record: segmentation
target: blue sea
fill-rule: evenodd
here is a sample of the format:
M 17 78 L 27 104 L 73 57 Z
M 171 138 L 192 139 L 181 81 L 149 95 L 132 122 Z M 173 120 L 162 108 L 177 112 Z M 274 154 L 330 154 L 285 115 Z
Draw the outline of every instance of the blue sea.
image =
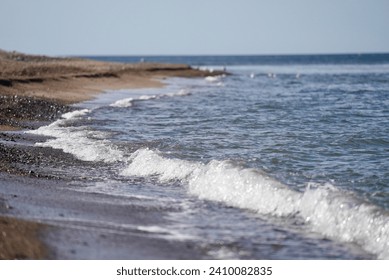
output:
M 171 78 L 164 80 L 165 87 L 145 89 L 125 89 L 107 92 L 90 101 L 77 105 L 74 111 L 64 115 L 58 121 L 32 132 L 52 137 L 36 145 L 61 149 L 81 160 L 95 163 L 93 170 L 77 170 L 85 177 L 92 178 L 82 190 L 114 196 L 128 197 L 129 203 L 152 209 L 159 208 L 165 218 L 163 222 L 154 224 L 145 218 L 143 223 L 131 225 L 144 234 L 171 242 L 192 241 L 202 248 L 205 258 L 234 259 L 389 259 L 389 54 L 340 55 L 246 56 L 200 56 L 88 57 L 104 61 L 185 63 L 208 72 L 226 69 L 230 75 L 201 78 Z

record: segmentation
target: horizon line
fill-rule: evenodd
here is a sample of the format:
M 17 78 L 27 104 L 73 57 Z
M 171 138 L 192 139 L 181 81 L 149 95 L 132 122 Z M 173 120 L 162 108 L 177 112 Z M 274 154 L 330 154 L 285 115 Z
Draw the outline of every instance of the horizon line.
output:
M 181 56 L 186 57 L 184 56 L 203 57 L 210 57 L 215 56 L 213 57 L 234 56 L 260 56 L 264 57 L 269 56 L 329 56 L 354 55 L 358 56 L 365 55 L 389 55 L 389 51 L 387 52 L 349 52 L 319 53 L 321 52 L 315 53 L 297 53 L 263 54 L 232 54 L 234 53 L 226 54 L 69 54 L 53 55 L 55 56 L 59 56 L 82 57 L 125 57 L 123 56 L 132 57 L 143 57 L 141 56 L 150 57 L 177 57 Z
M 131 57 L 175 57 L 184 56 L 201 57 L 209 57 L 238 56 L 244 57 L 247 56 L 257 56 L 261 57 L 282 56 L 331 56 L 352 55 L 356 56 L 367 55 L 389 55 L 389 51 L 373 51 L 359 52 L 355 51 L 345 52 L 322 52 L 292 53 L 246 53 L 248 54 L 240 53 L 234 53 L 214 54 L 210 53 L 206 54 L 192 54 L 188 53 L 184 54 L 168 54 L 164 53 L 160 54 L 110 54 L 106 53 L 94 54 L 52 54 L 33 52 L 29 52 L 14 50 L 8 50 L 0 48 L 0 50 L 7 52 L 15 52 L 24 54 L 29 55 L 48 56 L 55 57 L 126 57 L 124 56 Z

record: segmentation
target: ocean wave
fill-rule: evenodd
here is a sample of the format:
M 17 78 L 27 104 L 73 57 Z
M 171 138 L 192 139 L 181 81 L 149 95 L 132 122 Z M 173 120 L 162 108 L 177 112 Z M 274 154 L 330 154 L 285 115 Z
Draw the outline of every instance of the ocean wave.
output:
M 126 160 L 126 156 L 105 137 L 104 133 L 91 130 L 84 126 L 78 127 L 69 125 L 75 120 L 81 118 L 93 111 L 89 109 L 83 109 L 81 110 L 77 110 L 63 114 L 60 119 L 50 124 L 28 132 L 32 134 L 47 136 L 52 138 L 44 142 L 35 144 L 36 146 L 45 147 L 50 147 L 56 149 L 60 149 L 75 156 L 78 159 L 86 161 L 100 161 L 110 163 Z M 134 102 L 164 98 L 169 97 L 184 96 L 191 95 L 190 91 L 183 89 L 177 91 L 158 95 L 142 95 L 135 98 L 127 98 L 119 100 L 111 104 L 112 107 L 132 107 Z
M 191 94 L 188 90 L 184 89 L 180 89 L 179 91 L 175 92 L 168 93 L 156 95 L 144 95 L 137 97 L 121 99 L 114 102 L 109 105 L 112 107 L 120 107 L 124 108 L 131 107 L 133 106 L 135 102 L 142 101 L 159 99 L 169 97 L 183 96 L 187 96 Z
M 369 252 L 376 254 L 378 258 L 389 259 L 389 214 L 382 209 L 361 200 L 352 193 L 344 191 L 330 184 L 321 185 L 317 184 L 309 184 L 304 192 L 298 192 L 293 190 L 262 172 L 258 170 L 240 167 L 228 161 L 212 161 L 207 164 L 163 157 L 157 152 L 146 149 L 140 149 L 131 156 L 129 164 L 121 173 L 122 176 L 140 176 L 145 177 L 152 176 L 157 178 L 162 182 L 180 181 L 187 186 L 189 193 L 203 199 L 221 202 L 234 207 L 251 210 L 261 214 L 283 217 L 295 217 L 301 220 L 314 232 L 319 233 L 326 237 L 343 242 L 348 242 L 357 244 Z
M 77 110 L 62 114 L 61 118 L 62 117 L 64 119 L 74 119 L 78 117 L 83 116 L 91 112 L 91 110 L 87 109 L 83 109 L 81 110 Z M 61 122 L 61 120 L 57 121 L 60 122 Z
M 111 104 L 109 105 L 112 107 L 119 107 L 123 108 L 132 107 L 133 105 L 133 103 L 134 99 L 132 98 L 127 98 L 119 100 L 118 100 Z
M 205 77 L 205 81 L 206 81 L 218 86 L 224 86 L 224 83 L 222 82 L 222 78 L 225 76 L 221 75 L 219 76 L 209 76 Z
M 46 126 L 43 126 L 35 130 L 30 131 L 28 133 L 52 137 L 45 142 L 35 144 L 36 146 L 45 147 L 50 147 L 56 149 L 60 149 L 67 153 L 73 154 L 78 159 L 86 161 L 100 161 L 110 163 L 122 160 L 124 158 L 123 153 L 116 148 L 109 140 L 106 140 L 102 132 L 96 132 L 88 130 L 85 126 L 78 127 L 68 126 L 66 125 L 73 120 L 85 115 L 91 111 L 85 109 L 83 110 L 78 110 L 71 112 L 62 115 L 62 118 Z
M 325 237 L 342 242 L 354 243 L 382 259 L 389 259 L 389 216 L 388 212 L 357 197 L 354 193 L 342 190 L 334 185 L 309 183 L 303 192 L 296 191 L 276 180 L 260 170 L 241 167 L 232 162 L 213 160 L 208 163 L 195 162 L 162 156 L 159 152 L 148 149 L 141 149 L 132 154 L 127 154 L 122 151 L 105 137 L 103 132 L 93 131 L 84 126 L 71 126 L 73 122 L 79 118 L 87 117 L 91 111 L 86 109 L 63 114 L 61 119 L 49 125 L 30 132 L 35 134 L 53 137 L 45 142 L 35 145 L 61 149 L 65 152 L 73 154 L 78 159 L 88 161 L 99 161 L 109 163 L 121 162 L 128 166 L 120 172 L 120 176 L 150 177 L 155 178 L 164 183 L 181 182 L 187 189 L 190 194 L 204 200 L 217 201 L 236 208 L 247 209 L 265 216 L 267 215 L 297 219 L 304 222 L 306 228 Z M 182 89 L 174 92 L 156 95 L 144 95 L 118 100 L 110 105 L 114 107 L 131 107 L 136 102 L 156 99 L 191 95 L 190 91 Z M 143 228 L 142 230 L 149 231 L 154 229 Z

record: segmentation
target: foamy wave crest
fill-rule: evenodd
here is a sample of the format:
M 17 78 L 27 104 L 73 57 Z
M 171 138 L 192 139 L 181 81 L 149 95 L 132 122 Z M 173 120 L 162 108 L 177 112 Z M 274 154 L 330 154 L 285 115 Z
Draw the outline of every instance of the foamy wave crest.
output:
M 140 176 L 145 177 L 154 175 L 158 175 L 159 179 L 163 182 L 167 182 L 173 180 L 182 180 L 186 178 L 196 170 L 200 168 L 202 164 L 192 163 L 176 159 L 167 159 L 148 149 L 140 149 L 133 154 L 130 158 L 131 163 L 126 169 L 121 172 L 121 175 L 128 176 Z
M 134 99 L 132 98 L 125 98 L 127 99 L 122 99 L 115 102 L 109 105 L 112 107 L 123 107 L 121 108 L 132 107 L 133 105 L 133 103 Z
M 339 240 L 343 242 L 350 242 L 358 244 L 367 251 L 377 255 L 378 258 L 385 259 L 389 259 L 389 217 L 388 213 L 373 205 L 362 201 L 349 192 L 343 191 L 329 184 L 325 185 L 319 185 L 314 188 L 308 187 L 302 196 L 299 202 L 299 213 L 305 220 L 316 232 L 323 233 L 325 236 Z
M 191 92 L 189 90 L 185 89 L 182 89 L 176 92 L 164 94 L 163 93 L 162 97 L 168 97 L 183 96 L 187 96 L 191 95 Z
M 311 230 L 333 239 L 344 242 L 357 243 L 367 251 L 375 254 L 380 258 L 384 259 L 389 258 L 389 217 L 388 213 L 368 203 L 361 201 L 352 194 L 341 190 L 331 185 L 316 185 L 310 184 L 304 192 L 298 192 L 291 189 L 258 170 L 239 167 L 227 161 L 212 161 L 207 164 L 165 158 L 156 152 L 146 149 L 141 149 L 134 153 L 130 159 L 130 165 L 120 173 L 125 176 L 154 176 L 162 182 L 180 181 L 186 185 L 190 193 L 204 199 L 222 202 L 230 206 L 252 210 L 262 214 L 284 217 L 292 216 L 303 220 Z
M 84 109 L 80 110 L 77 110 L 62 114 L 61 118 L 62 117 L 64 119 L 71 119 L 86 115 L 86 114 L 90 113 L 90 110 L 88 109 Z
M 206 79 L 205 80 L 209 82 L 216 82 L 220 81 L 220 77 L 216 76 L 208 76 L 204 78 Z
M 224 82 L 223 84 L 222 79 L 224 76 L 209 76 L 205 77 L 205 80 L 209 82 L 218 86 L 224 86 Z
M 140 101 L 152 100 L 164 98 L 169 97 L 182 96 L 186 96 L 191 94 L 188 90 L 182 89 L 177 92 L 155 95 L 143 95 L 138 97 L 121 99 L 109 105 L 112 107 L 120 107 L 124 108 L 133 106 L 135 102 Z
M 157 99 L 160 98 L 156 95 L 143 95 L 136 98 L 127 98 L 119 100 L 109 105 L 112 107 L 132 107 L 134 103 L 134 102 L 139 101 L 149 100 L 153 99 Z
M 98 139 L 103 137 L 100 132 L 100 136 L 97 132 L 90 131 L 84 127 L 65 127 L 68 121 L 84 115 L 85 115 L 91 111 L 85 109 L 75 111 L 62 115 L 62 119 L 56 121 L 47 126 L 44 126 L 29 132 L 33 134 L 47 136 L 53 138 L 41 143 L 36 143 L 35 146 L 48 147 L 56 149 L 60 149 L 67 153 L 73 154 L 78 159 L 86 161 L 94 161 L 113 162 L 123 160 L 124 157 L 122 153 L 111 144 L 108 140 Z

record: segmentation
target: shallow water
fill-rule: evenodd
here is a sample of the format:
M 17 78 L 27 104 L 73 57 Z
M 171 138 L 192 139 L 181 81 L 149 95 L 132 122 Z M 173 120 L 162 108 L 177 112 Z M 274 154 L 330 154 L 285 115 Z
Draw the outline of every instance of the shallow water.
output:
M 223 63 L 220 57 L 205 57 L 199 65 L 220 62 L 219 66 L 206 66 L 212 68 L 228 67 L 231 76 L 202 79 L 169 79 L 166 87 L 162 89 L 124 90 L 103 94 L 95 100 L 81 104 L 85 109 L 66 114 L 61 119 L 32 133 L 54 137 L 38 145 L 62 149 L 81 160 L 98 162 L 94 175 L 97 179 L 81 190 L 137 199 L 142 206 L 159 207 L 166 212 L 168 223 L 163 226 L 139 226 L 140 230 L 171 240 L 194 240 L 203 247 L 206 256 L 218 258 L 321 258 L 389 258 L 389 65 L 388 56 L 366 58 L 354 57 L 307 57 L 294 58 L 285 57 L 267 58 L 267 63 L 260 63 L 253 58 L 251 64 L 241 57 L 229 58 Z

